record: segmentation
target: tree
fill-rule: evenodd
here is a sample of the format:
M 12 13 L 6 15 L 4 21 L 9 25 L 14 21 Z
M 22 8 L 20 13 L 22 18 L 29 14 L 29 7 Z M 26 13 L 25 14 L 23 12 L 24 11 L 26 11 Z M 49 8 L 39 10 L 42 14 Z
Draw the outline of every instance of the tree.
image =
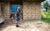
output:
M 46 13 L 49 7 L 50 9 L 49 5 L 50 6 L 48 2 L 46 0 L 43 5 L 43 6 L 46 10 Z

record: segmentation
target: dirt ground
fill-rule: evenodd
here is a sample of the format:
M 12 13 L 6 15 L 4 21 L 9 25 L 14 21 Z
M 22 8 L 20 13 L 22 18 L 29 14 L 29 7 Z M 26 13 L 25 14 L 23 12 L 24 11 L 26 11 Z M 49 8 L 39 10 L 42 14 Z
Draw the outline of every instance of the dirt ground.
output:
M 24 21 L 20 21 L 20 27 L 16 27 L 16 21 L 14 20 L 8 20 L 5 22 L 6 23 L 0 26 L 0 31 L 50 31 L 50 24 L 44 22 L 40 20 L 34 20 Z

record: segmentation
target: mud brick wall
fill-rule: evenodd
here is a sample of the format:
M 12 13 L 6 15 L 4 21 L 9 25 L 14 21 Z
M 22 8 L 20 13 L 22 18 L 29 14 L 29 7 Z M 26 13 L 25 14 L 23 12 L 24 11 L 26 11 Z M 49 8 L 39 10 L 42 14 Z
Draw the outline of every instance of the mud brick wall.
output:
M 5 4 L 4 11 L 4 16 L 7 20 L 10 16 L 10 4 L 8 3 L 9 4 Z
M 28 2 L 24 2 L 23 5 L 23 18 L 24 20 L 33 19 L 41 19 L 41 8 L 40 3 L 34 2 L 30 3 Z
M 2 15 L 1 8 L 1 3 L 0 6 L 0 17 Z
M 38 4 L 37 2 L 36 9 L 36 19 L 41 19 L 41 4 L 40 3 Z

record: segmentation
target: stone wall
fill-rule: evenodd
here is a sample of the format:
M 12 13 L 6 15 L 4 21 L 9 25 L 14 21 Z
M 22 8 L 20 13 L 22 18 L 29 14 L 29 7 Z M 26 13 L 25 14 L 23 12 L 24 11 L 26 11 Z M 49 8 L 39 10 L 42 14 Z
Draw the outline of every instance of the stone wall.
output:
M 23 5 L 23 18 L 24 20 L 33 19 L 41 19 L 41 10 L 40 3 L 32 2 L 28 3 L 30 2 L 24 2 Z

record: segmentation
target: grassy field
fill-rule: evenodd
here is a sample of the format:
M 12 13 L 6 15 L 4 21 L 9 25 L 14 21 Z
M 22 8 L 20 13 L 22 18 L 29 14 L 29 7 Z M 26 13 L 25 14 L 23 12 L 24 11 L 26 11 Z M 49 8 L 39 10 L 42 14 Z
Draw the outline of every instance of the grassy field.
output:
M 46 11 L 48 12 L 41 11 L 41 17 L 42 21 L 49 23 L 50 23 L 50 10 Z

